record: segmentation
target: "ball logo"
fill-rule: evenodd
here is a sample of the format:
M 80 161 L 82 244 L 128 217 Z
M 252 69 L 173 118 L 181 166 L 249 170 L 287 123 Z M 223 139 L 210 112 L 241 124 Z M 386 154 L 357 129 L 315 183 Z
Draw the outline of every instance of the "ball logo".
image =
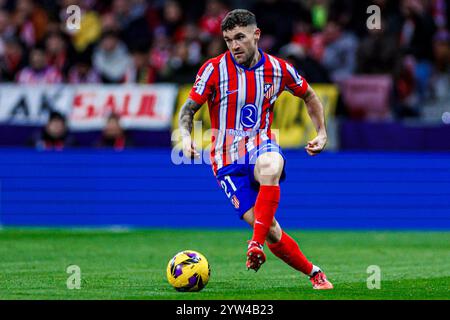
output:
M 257 121 L 257 107 L 253 104 L 247 104 L 241 109 L 240 120 L 241 125 L 245 128 L 253 128 Z

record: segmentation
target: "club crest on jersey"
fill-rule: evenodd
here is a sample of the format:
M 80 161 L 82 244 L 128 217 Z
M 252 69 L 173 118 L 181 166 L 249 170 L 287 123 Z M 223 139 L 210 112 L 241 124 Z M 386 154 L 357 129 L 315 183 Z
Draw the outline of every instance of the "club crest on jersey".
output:
M 257 107 L 253 104 L 248 104 L 241 108 L 240 121 L 241 125 L 245 128 L 250 128 L 254 127 L 257 121 L 258 111 Z
M 269 99 L 273 96 L 274 92 L 274 87 L 272 83 L 265 83 L 264 86 L 264 96 L 268 99 Z

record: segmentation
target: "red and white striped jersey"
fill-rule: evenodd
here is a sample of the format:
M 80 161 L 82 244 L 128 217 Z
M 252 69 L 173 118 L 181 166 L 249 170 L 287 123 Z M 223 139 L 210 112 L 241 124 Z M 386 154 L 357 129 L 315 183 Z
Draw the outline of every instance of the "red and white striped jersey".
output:
M 281 59 L 265 53 L 260 50 L 261 58 L 259 62 L 251 68 L 247 68 L 237 63 L 229 51 L 208 61 L 200 68 L 193 87 L 190 92 L 189 97 L 200 105 L 208 101 L 212 132 L 211 161 L 214 173 L 217 174 L 217 170 L 242 158 L 253 149 L 271 137 L 271 125 L 273 117 L 273 108 L 275 100 L 285 89 L 299 97 L 303 96 L 308 87 L 306 80 L 301 77 L 292 65 Z

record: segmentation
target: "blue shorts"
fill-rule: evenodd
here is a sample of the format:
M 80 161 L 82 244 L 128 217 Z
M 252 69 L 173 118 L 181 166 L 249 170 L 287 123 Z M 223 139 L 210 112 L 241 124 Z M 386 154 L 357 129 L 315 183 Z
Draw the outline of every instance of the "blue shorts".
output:
M 286 159 L 282 152 L 280 147 L 275 143 L 269 140 L 253 150 L 246 155 L 245 161 L 237 161 L 218 170 L 216 177 L 219 184 L 236 211 L 236 212 L 241 220 L 244 214 L 255 205 L 256 200 L 259 190 L 259 183 L 255 180 L 254 173 L 254 169 L 256 162 L 256 158 L 260 155 L 269 152 L 278 152 L 283 158 L 286 164 Z M 285 164 L 280 178 L 280 182 L 284 181 L 286 177 L 285 168 Z

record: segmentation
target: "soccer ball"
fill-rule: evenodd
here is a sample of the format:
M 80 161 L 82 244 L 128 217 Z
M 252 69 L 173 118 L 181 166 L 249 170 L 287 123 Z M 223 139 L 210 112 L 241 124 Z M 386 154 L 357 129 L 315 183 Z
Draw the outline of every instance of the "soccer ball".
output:
M 168 281 L 177 291 L 186 292 L 200 291 L 208 283 L 210 275 L 210 266 L 206 258 L 201 254 L 192 250 L 184 250 L 184 251 L 177 253 L 169 262 L 167 266 L 167 277 Z

